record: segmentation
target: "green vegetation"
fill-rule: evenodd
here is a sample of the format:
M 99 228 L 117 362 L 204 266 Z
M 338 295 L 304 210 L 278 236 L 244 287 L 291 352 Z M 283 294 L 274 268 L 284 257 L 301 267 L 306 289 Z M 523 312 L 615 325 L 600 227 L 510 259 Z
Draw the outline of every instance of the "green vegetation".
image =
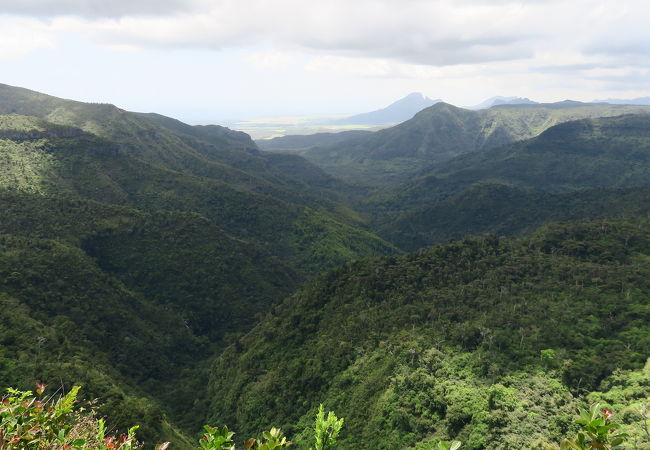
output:
M 616 188 L 597 188 L 565 193 L 554 193 L 542 192 L 499 184 L 480 183 L 444 200 L 434 201 L 429 205 L 419 207 L 399 209 L 387 209 L 377 216 L 377 233 L 404 250 L 413 251 L 426 246 L 472 235 L 491 233 L 501 236 L 520 235 L 534 231 L 545 223 L 603 217 L 621 217 L 627 215 L 647 215 L 650 207 L 646 200 L 650 195 L 650 187 L 620 189 Z
M 360 217 L 343 205 L 308 192 L 331 188 L 331 179 L 303 160 L 283 156 L 261 157 L 248 136 L 218 127 L 191 127 L 164 117 L 129 113 L 109 105 L 92 105 L 67 101 L 1 85 L 2 108 L 10 112 L 29 112 L 49 119 L 12 114 L 0 116 L 0 298 L 0 383 L 26 389 L 37 379 L 69 388 L 80 383 L 88 395 L 103 399 L 98 412 L 111 418 L 109 425 L 125 432 L 130 423 L 141 423 L 138 436 L 148 442 L 166 438 L 182 448 L 186 433 L 194 433 L 207 413 L 205 394 L 208 362 L 226 343 L 250 329 L 269 308 L 295 289 L 298 283 L 325 269 L 361 256 L 395 252 L 395 248 L 361 228 Z M 159 153 L 167 149 L 173 153 L 174 161 Z
M 574 449 L 578 450 L 596 448 L 609 450 L 625 448 L 624 443 L 628 435 L 619 431 L 621 424 L 611 422 L 612 412 L 606 409 L 599 409 L 600 404 L 596 404 L 588 411 L 580 408 L 580 418 L 576 421 L 582 428 L 575 439 L 566 439 L 561 442 L 560 449 Z
M 0 448 L 40 449 L 59 448 L 81 450 L 131 450 L 142 447 L 142 443 L 136 440 L 135 435 L 138 426 L 134 426 L 118 437 L 108 436 L 104 419 L 97 419 L 91 404 L 88 413 L 84 407 L 75 410 L 74 406 L 80 387 L 76 386 L 67 394 L 56 399 L 42 396 L 47 385 L 37 383 L 37 398 L 29 391 L 20 391 L 10 388 L 7 395 L 0 400 Z M 573 422 L 578 425 L 577 437 L 563 439 L 558 447 L 551 445 L 542 445 L 546 450 L 567 449 L 579 450 L 600 449 L 611 450 L 627 448 L 630 436 L 624 431 L 633 427 L 626 427 L 612 420 L 613 412 L 594 403 L 589 410 L 579 408 L 579 418 Z M 343 419 L 338 419 L 331 410 L 325 418 L 324 406 L 320 405 L 312 430 L 306 429 L 304 434 L 310 434 L 316 450 L 337 450 L 336 440 L 343 426 Z M 225 426 L 221 428 L 205 425 L 203 435 L 199 440 L 199 448 L 206 450 L 236 450 L 237 444 L 233 438 L 235 434 Z M 251 438 L 243 442 L 245 449 L 268 450 L 286 448 L 293 445 L 280 429 L 273 427 L 268 431 L 263 431 L 261 439 Z M 459 450 L 464 443 L 458 441 L 438 441 L 435 447 L 440 450 Z M 172 444 L 168 441 L 155 446 L 156 450 L 166 450 Z M 433 442 L 423 443 L 423 448 L 433 448 Z M 510 446 L 510 442 L 504 442 L 502 446 Z M 635 449 L 639 442 L 634 441 Z
M 206 432 L 199 442 L 201 448 L 206 450 L 210 449 L 219 450 L 234 450 L 237 446 L 232 438 L 235 433 L 228 431 L 227 425 L 222 428 L 207 426 L 207 424 L 204 428 Z M 251 438 L 244 441 L 244 447 L 248 450 L 254 449 L 257 450 L 274 450 L 291 446 L 293 443 L 286 438 L 280 429 L 276 428 L 272 428 L 262 433 L 263 439 Z
M 432 174 L 417 179 L 396 189 L 386 191 L 370 200 L 364 207 L 373 215 L 373 228 L 381 235 L 407 251 L 450 239 L 489 232 L 506 235 L 532 231 L 546 222 L 574 220 L 586 217 L 607 217 L 625 214 L 644 214 L 648 212 L 647 196 L 650 183 L 650 115 L 629 115 L 619 117 L 574 121 L 555 126 L 533 139 L 455 158 L 431 170 Z
M 211 372 L 212 422 L 229 423 L 246 432 L 278 423 L 292 435 L 322 400 L 346 418 L 346 434 L 341 437 L 341 448 L 357 448 L 362 442 L 370 448 L 427 448 L 425 443 L 452 438 L 462 441 L 467 448 L 494 448 L 507 442 L 518 449 L 560 440 L 572 430 L 571 414 L 586 391 L 594 391 L 617 368 L 631 369 L 643 365 L 650 351 L 647 329 L 650 224 L 647 219 L 599 221 L 549 227 L 520 241 L 487 237 L 461 241 L 407 255 L 364 261 L 344 266 L 316 280 L 273 310 L 252 332 L 217 358 Z
M 286 258 L 294 264 L 292 268 L 304 278 L 349 260 L 349 256 L 360 257 L 395 251 L 389 244 L 361 229 L 358 217 L 341 204 L 327 206 L 326 200 L 311 206 L 284 200 L 281 188 L 251 190 L 240 186 L 208 178 L 203 178 L 151 166 L 120 152 L 114 143 L 77 131 L 78 137 L 60 137 L 59 126 L 48 124 L 40 119 L 21 117 L 19 122 L 30 122 L 43 129 L 41 139 L 0 140 L 1 153 L 7 161 L 0 173 L 0 186 L 12 191 L 27 192 L 50 196 L 82 198 L 149 211 L 170 210 L 199 213 L 234 237 L 247 241 L 266 252 Z M 333 248 L 329 256 L 321 257 L 323 245 Z M 348 248 L 348 239 L 355 248 Z M 311 258 L 313 254 L 319 255 L 318 259 Z
M 89 411 L 84 407 L 74 409 L 80 386 L 75 386 L 66 394 L 57 399 L 55 395 L 48 397 L 43 395 L 48 385 L 37 383 L 36 396 L 30 391 L 21 391 L 11 388 L 7 388 L 8 394 L 0 398 L 0 449 L 43 449 L 58 448 L 80 450 L 131 450 L 142 447 L 142 443 L 136 440 L 135 433 L 139 426 L 131 426 L 127 433 L 116 437 L 107 435 L 107 427 L 103 418 L 96 419 L 96 413 L 91 403 Z M 338 420 L 331 410 L 325 420 L 322 406 L 316 418 L 313 438 L 317 450 L 334 450 L 336 438 L 342 427 L 343 419 Z M 234 450 L 236 446 L 233 437 L 235 433 L 228 430 L 227 425 L 221 428 L 205 425 L 203 435 L 199 441 L 199 448 L 206 450 Z M 274 427 L 262 433 L 262 439 L 251 438 L 244 441 L 244 447 L 248 450 L 271 450 L 290 447 L 293 443 L 286 438 L 280 429 Z M 171 446 L 171 441 L 156 445 L 156 450 L 164 450 Z
M 462 154 L 472 153 L 534 137 L 556 124 L 579 119 L 614 116 L 626 114 L 650 114 L 650 107 L 635 106 L 578 104 L 505 105 L 479 111 L 470 111 L 444 103 L 438 103 L 416 114 L 414 118 L 396 126 L 367 135 L 311 149 L 302 155 L 332 174 L 354 183 L 376 187 L 401 183 L 421 173 L 423 168 L 432 167 Z
M 321 403 L 314 424 L 315 450 L 334 450 L 336 447 L 336 441 L 343 427 L 344 419 L 338 419 L 334 413 L 330 411 L 326 418 L 323 406 Z
M 650 122 L 646 114 L 593 118 L 648 109 L 597 105 L 504 106 L 477 113 L 439 104 L 399 126 L 306 152 L 329 169 L 373 190 L 342 183 L 298 155 L 261 153 L 247 135 L 217 126 L 194 127 L 160 115 L 131 113 L 109 105 L 83 104 L 0 85 L 0 266 L 0 386 L 17 386 L 1 407 L 12 439 L 81 448 L 136 447 L 131 424 L 139 424 L 136 437 L 151 449 L 157 442 L 171 442 L 174 448 L 202 448 L 234 448 L 232 430 L 200 426 L 206 423 L 230 425 L 245 437 L 244 448 L 378 449 L 593 448 L 616 448 L 624 440 L 637 448 L 650 447 L 649 418 L 650 222 Z M 22 392 L 41 381 L 71 392 L 81 384 L 97 415 L 86 419 L 53 398 L 47 404 Z M 107 441 L 107 430 L 126 437 Z M 581 408 L 583 417 L 576 424 L 574 413 Z
M 37 388 L 38 397 L 33 397 L 31 391 L 19 391 L 9 388 L 9 395 L 3 398 L 0 407 L 0 448 L 33 449 L 61 448 L 79 450 L 89 449 L 104 450 L 112 449 L 121 450 L 131 450 L 138 447 L 135 437 L 136 426 L 130 428 L 127 434 L 123 434 L 118 437 L 107 436 L 105 422 L 101 419 L 95 419 L 91 414 L 83 414 L 79 411 L 73 413 L 73 408 L 80 386 L 75 386 L 70 392 L 56 400 L 44 398 L 45 385 L 39 384 Z
M 142 114 L 129 112 L 108 104 L 92 104 L 60 99 L 25 89 L 0 84 L 0 114 L 32 116 L 47 120 L 49 129 L 63 126 L 76 128 L 111 142 L 114 151 L 118 149 L 120 154 L 135 157 L 157 167 L 219 181 L 237 189 L 270 195 L 277 199 L 317 209 L 323 208 L 331 212 L 337 211 L 337 204 L 324 198 L 324 193 L 336 197 L 335 191 L 343 189 L 343 185 L 303 158 L 290 158 L 293 164 L 287 164 L 285 156 L 260 153 L 248 135 L 217 126 L 191 126 L 174 119 L 156 114 Z M 348 220 L 347 214 L 340 214 L 337 219 Z

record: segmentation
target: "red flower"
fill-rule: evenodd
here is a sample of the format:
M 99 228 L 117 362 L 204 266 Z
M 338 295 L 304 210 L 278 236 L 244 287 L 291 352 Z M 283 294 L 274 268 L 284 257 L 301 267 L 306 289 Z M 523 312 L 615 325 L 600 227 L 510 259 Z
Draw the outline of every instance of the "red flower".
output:
M 608 419 L 613 416 L 613 412 L 610 410 L 603 408 L 601 411 L 605 419 Z

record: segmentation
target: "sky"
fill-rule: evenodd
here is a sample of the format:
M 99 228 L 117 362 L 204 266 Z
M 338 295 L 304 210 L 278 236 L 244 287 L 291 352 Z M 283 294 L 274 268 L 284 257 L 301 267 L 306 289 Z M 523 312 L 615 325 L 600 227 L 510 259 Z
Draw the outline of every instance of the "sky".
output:
M 460 106 L 474 105 L 494 95 L 527 97 L 537 101 L 582 100 L 650 96 L 650 8 L 646 0 L 284 0 L 0 0 L 0 82 L 77 100 L 112 103 L 129 110 L 161 113 L 195 124 L 256 117 L 357 113 L 378 109 L 414 91 Z

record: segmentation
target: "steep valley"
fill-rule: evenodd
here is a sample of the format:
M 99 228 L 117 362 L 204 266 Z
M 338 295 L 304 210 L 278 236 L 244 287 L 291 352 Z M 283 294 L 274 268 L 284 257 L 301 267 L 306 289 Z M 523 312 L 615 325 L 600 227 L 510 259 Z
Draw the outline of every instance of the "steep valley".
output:
M 138 437 L 149 447 L 170 440 L 175 448 L 191 448 L 203 424 L 228 425 L 243 439 L 275 426 L 282 427 L 298 448 L 310 448 L 310 428 L 319 403 L 346 419 L 340 449 L 432 449 L 442 441 L 461 440 L 465 449 L 544 448 L 577 431 L 574 410 L 596 402 L 621 411 L 621 420 L 638 449 L 650 445 L 640 408 L 648 406 L 650 339 L 650 108 L 576 103 L 503 105 L 475 112 L 438 102 L 400 125 L 379 131 L 280 140 L 291 154 L 262 151 L 246 134 L 215 125 L 193 126 L 162 115 L 129 112 L 112 105 L 76 102 L 0 84 L 0 386 L 30 389 L 38 381 L 67 390 L 79 384 L 86 399 L 99 398 L 98 411 L 116 431 L 139 423 Z

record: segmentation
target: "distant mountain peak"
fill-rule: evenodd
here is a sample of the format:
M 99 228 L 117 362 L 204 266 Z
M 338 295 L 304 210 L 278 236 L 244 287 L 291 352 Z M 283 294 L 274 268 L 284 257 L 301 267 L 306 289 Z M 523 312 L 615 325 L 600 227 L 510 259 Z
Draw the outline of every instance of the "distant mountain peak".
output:
M 400 100 L 413 99 L 429 99 L 423 93 L 419 92 L 412 92 Z
M 423 94 L 419 92 L 413 92 L 402 98 L 381 109 L 366 113 L 364 113 L 337 120 L 334 123 L 342 125 L 386 125 L 400 123 L 410 119 L 418 112 L 437 103 L 442 101 L 438 99 L 434 100 L 427 97 Z
M 484 109 L 488 109 L 494 106 L 505 105 L 530 104 L 538 104 L 538 102 L 533 101 L 527 98 L 521 97 L 511 96 L 507 97 L 503 96 L 494 96 L 478 104 L 473 106 L 467 107 L 467 109 L 477 110 Z

